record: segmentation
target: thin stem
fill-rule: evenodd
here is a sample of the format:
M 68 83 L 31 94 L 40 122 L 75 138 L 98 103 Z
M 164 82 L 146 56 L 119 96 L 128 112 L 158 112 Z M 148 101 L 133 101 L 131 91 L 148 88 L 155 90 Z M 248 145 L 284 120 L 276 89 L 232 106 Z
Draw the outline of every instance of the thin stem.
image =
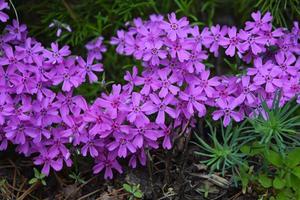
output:
M 19 19 L 17 11 L 12 1 L 13 0 L 9 0 L 10 3 L 13 9 L 16 16 L 16 19 L 19 25 Z

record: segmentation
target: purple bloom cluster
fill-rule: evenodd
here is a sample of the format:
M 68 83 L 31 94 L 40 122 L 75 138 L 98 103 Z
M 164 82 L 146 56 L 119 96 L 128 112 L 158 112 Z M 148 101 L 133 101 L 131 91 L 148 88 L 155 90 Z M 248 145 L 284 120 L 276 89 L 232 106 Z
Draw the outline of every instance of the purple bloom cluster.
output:
M 146 150 L 160 148 L 171 149 L 174 137 L 188 123 L 192 126 L 196 117 L 206 117 L 208 107 L 215 109 L 212 115 L 213 120 L 222 119 L 225 127 L 233 120 L 239 122 L 247 116 L 253 116 L 261 109 L 260 100 L 266 100 L 270 105 L 276 90 L 281 89 L 283 93 L 282 104 L 300 93 L 299 78 L 300 59 L 299 32 L 298 23 L 295 23 L 291 32 L 283 28 L 273 29 L 269 12 L 263 16 L 258 12 L 252 14 L 253 21 L 246 23 L 246 27 L 240 30 L 236 28 L 217 25 L 201 30 L 196 26 L 191 26 L 186 18 L 177 19 L 174 13 L 170 14 L 166 20 L 160 15 L 151 15 L 148 21 L 135 19 L 127 31 L 119 30 L 116 37 L 112 38 L 111 43 L 118 46 L 116 50 L 119 54 L 132 55 L 144 65 L 142 71 L 139 75 L 137 67 L 133 67 L 132 73 L 127 71 L 124 77 L 128 84 L 122 86 L 118 84 L 113 85 L 111 93 L 103 93 L 90 105 L 81 95 L 73 96 L 72 91 L 87 80 L 91 83 L 97 81 L 96 72 L 101 72 L 104 68 L 99 62 L 102 58 L 102 53 L 106 51 L 102 37 L 97 38 L 86 45 L 88 52 L 87 59 L 72 55 L 68 46 L 60 46 L 56 43 L 51 43 L 51 49 L 46 48 L 33 38 L 27 36 L 26 26 L 14 20 L 12 25 L 7 25 L 5 32 L 0 38 L 0 97 L 0 150 L 5 150 L 9 143 L 15 144 L 17 152 L 33 157 L 35 165 L 43 165 L 42 172 L 48 175 L 51 168 L 57 171 L 62 169 L 63 165 L 71 166 L 74 150 L 78 149 L 83 156 L 92 156 L 95 160 L 94 173 L 104 172 L 104 177 L 112 179 L 114 170 L 122 174 L 122 168 L 118 161 L 123 158 L 129 158 L 129 165 L 134 168 L 139 164 L 146 165 Z M 210 53 L 217 57 L 223 48 L 228 56 L 236 55 L 249 66 L 241 76 L 212 76 L 209 70 L 205 68 L 204 61 L 208 59 Z M 61 87 L 61 91 L 55 94 L 53 87 Z
M 144 100 L 139 104 L 154 104 L 158 108 L 154 111 L 143 111 L 144 116 L 148 114 L 154 114 L 156 124 L 172 124 L 173 129 L 196 116 L 201 117 L 206 116 L 206 107 L 211 107 L 215 110 L 212 114 L 212 119 L 217 120 L 223 117 L 223 123 L 225 127 L 233 120 L 239 122 L 245 118 L 255 116 L 261 108 L 261 101 L 266 100 L 271 106 L 276 90 L 282 90 L 281 105 L 300 93 L 300 46 L 299 42 L 300 34 L 298 23 L 296 21 L 291 32 L 284 28 L 272 28 L 272 17 L 269 12 L 262 16 L 260 12 L 252 13 L 253 21 L 246 22 L 245 28 L 239 30 L 235 27 L 219 26 L 205 27 L 201 32 L 197 26 L 191 26 L 185 17 L 177 19 L 174 13 L 170 14 L 166 20 L 161 15 L 151 15 L 149 21 L 143 21 L 139 18 L 135 19 L 127 31 L 119 30 L 117 37 L 112 38 L 111 43 L 118 46 L 116 50 L 119 54 L 132 55 L 136 59 L 142 61 L 143 69 L 140 77 L 134 67 L 132 76 L 128 71 L 124 78 L 129 83 L 123 87 L 130 91 L 138 91 Z M 231 57 L 236 56 L 244 62 L 241 67 L 243 72 L 237 76 L 211 76 L 210 70 L 205 68 L 204 61 L 208 59 L 210 53 L 217 57 L 223 49 L 226 55 Z M 147 123 L 147 118 L 143 117 L 143 121 Z
M 95 58 L 96 49 L 100 45 L 91 46 L 86 59 L 79 56 L 72 56 L 68 46 L 60 46 L 56 43 L 52 43 L 50 49 L 43 47 L 42 44 L 27 35 L 27 29 L 25 25 L 21 25 L 14 19 L 12 25 L 7 25 L 3 33 L 0 37 L 1 41 L 0 48 L 0 150 L 6 150 L 10 142 L 15 145 L 18 152 L 27 156 L 33 156 L 35 165 L 43 165 L 42 172 L 48 175 L 51 168 L 58 170 L 62 169 L 64 163 L 68 166 L 72 165 L 71 155 L 72 154 L 70 146 L 82 148 L 82 154 L 86 156 L 87 146 L 92 153 L 97 156 L 97 150 L 93 151 L 93 142 L 96 148 L 99 144 L 97 142 L 97 136 L 88 133 L 89 127 L 87 125 L 90 118 L 85 114 L 89 108 L 88 104 L 82 96 L 73 96 L 73 90 L 89 79 L 89 83 L 96 82 L 98 79 L 95 73 L 103 71 L 103 65 L 98 62 L 101 58 L 98 53 Z M 52 89 L 56 87 L 61 88 L 61 91 L 57 93 Z M 102 53 L 105 49 L 100 44 Z

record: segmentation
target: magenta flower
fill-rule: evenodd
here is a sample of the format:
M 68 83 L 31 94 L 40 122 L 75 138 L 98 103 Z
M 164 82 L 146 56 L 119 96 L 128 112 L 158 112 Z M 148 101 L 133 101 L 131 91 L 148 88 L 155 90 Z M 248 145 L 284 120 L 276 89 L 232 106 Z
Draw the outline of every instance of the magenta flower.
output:
M 212 113 L 214 121 L 215 120 L 217 120 L 224 116 L 223 124 L 226 128 L 230 122 L 232 117 L 237 123 L 243 119 L 243 115 L 240 113 L 233 110 L 240 104 L 237 99 L 232 99 L 225 101 L 223 99 L 219 99 L 217 102 L 218 107 L 219 105 L 220 110 L 215 111 Z
M 264 49 L 265 48 L 261 47 L 267 43 L 267 39 L 261 36 L 257 36 L 247 32 L 243 30 L 240 30 L 238 37 L 241 41 L 240 48 L 244 51 L 252 50 L 250 51 L 255 55 L 264 51 Z
M 41 45 L 41 43 L 34 42 L 33 43 L 32 38 L 27 38 L 25 42 L 24 48 L 23 46 L 16 46 L 16 50 L 20 56 L 21 57 L 24 59 L 25 63 L 30 63 L 30 64 L 34 63 L 39 66 L 42 66 L 43 58 L 41 54 L 44 50 L 44 49 Z
M 112 169 L 114 169 L 118 171 L 120 173 L 122 173 L 122 168 L 121 166 L 116 159 L 116 157 L 110 153 L 107 154 L 109 155 L 99 155 L 97 158 L 97 164 L 93 167 L 93 171 L 95 174 L 100 172 L 101 171 L 105 168 L 105 172 L 104 177 L 106 179 L 111 179 L 113 178 L 113 174 Z
M 123 54 L 125 49 L 125 32 L 123 30 L 119 30 L 118 32 L 117 30 L 117 37 L 112 37 L 111 42 L 110 40 L 110 44 L 115 45 L 117 45 L 116 51 L 121 54 Z
M 240 47 L 240 40 L 237 36 L 237 31 L 236 27 L 231 27 L 233 28 L 228 28 L 228 34 L 229 38 L 223 37 L 220 38 L 219 44 L 226 47 L 227 48 L 225 52 L 225 54 L 231 56 L 232 58 L 235 54 L 236 52 L 236 48 L 239 52 L 242 52 L 242 49 Z
M 118 115 L 118 111 L 123 108 L 124 110 L 124 103 L 126 100 L 128 96 L 129 95 L 122 94 L 121 91 L 121 86 L 120 84 L 118 85 L 113 85 L 111 94 L 108 95 L 104 94 L 103 93 L 102 98 L 99 98 L 95 101 L 98 106 L 101 107 L 105 108 L 107 113 L 111 116 L 112 119 L 115 119 Z
M 173 118 L 176 118 L 176 113 L 174 109 L 169 106 L 171 104 L 174 102 L 174 96 L 170 94 L 169 94 L 162 100 L 155 94 L 150 94 L 150 98 L 154 104 L 154 109 L 150 112 L 152 113 L 156 112 L 158 113 L 155 122 L 158 124 L 164 124 L 165 122 L 165 113 L 166 113 Z
M 127 118 L 130 122 L 135 124 L 137 125 L 148 124 L 150 121 L 146 115 L 144 114 L 153 110 L 153 105 L 150 101 L 146 102 L 143 103 L 141 100 L 141 94 L 134 92 L 133 91 L 131 100 L 132 100 L 131 104 L 128 107 L 129 114 L 128 114 Z
M 172 13 L 168 15 L 169 22 L 165 22 L 164 20 L 160 26 L 160 27 L 167 32 L 167 37 L 172 41 L 174 41 L 179 38 L 185 38 L 187 34 L 187 29 L 186 27 L 189 23 L 185 17 L 182 18 L 178 20 L 177 21 L 175 13 Z
M 107 49 L 103 44 L 103 37 L 99 37 L 87 43 L 85 46 L 88 51 L 88 57 L 90 57 L 92 59 L 101 60 L 102 58 L 102 53 L 106 52 L 107 50 Z
M 179 87 L 178 87 L 174 85 L 177 81 L 177 78 L 175 74 L 173 73 L 170 75 L 171 72 L 171 70 L 167 68 L 163 68 L 165 69 L 158 70 L 158 75 L 160 79 L 160 83 L 161 89 L 159 92 L 159 96 L 161 97 L 165 97 L 169 94 L 171 93 L 171 94 L 175 95 L 180 91 Z M 168 77 L 169 75 L 171 76 L 170 77 Z
M 210 73 L 209 71 L 204 71 L 200 73 L 200 79 L 197 79 L 194 84 L 195 84 L 197 91 L 198 89 L 200 94 L 203 90 L 207 96 L 211 98 L 214 95 L 215 91 L 214 87 L 220 85 L 220 82 L 219 82 L 217 77 L 214 77 L 208 80 Z
M 250 30 L 255 33 L 259 31 L 260 30 L 266 31 L 270 25 L 269 23 L 271 22 L 272 18 L 272 17 L 270 13 L 271 12 L 267 12 L 262 18 L 260 11 L 256 11 L 258 12 L 253 12 L 251 15 L 254 20 L 254 22 L 249 21 L 245 23 L 247 24 L 246 25 L 245 30 L 248 31 Z
M 180 92 L 179 94 L 179 98 L 183 100 L 188 102 L 187 107 L 188 112 L 193 115 L 195 111 L 194 112 L 194 107 L 198 112 L 199 117 L 203 117 L 206 113 L 206 109 L 204 105 L 204 103 L 207 99 L 203 94 L 201 90 L 197 89 L 195 86 L 191 86 L 184 92 Z
M 71 52 L 70 51 L 68 46 L 63 46 L 60 50 L 57 43 L 51 43 L 51 51 L 45 49 L 44 52 L 44 57 L 47 58 L 47 63 L 55 64 L 59 64 L 63 62 L 63 58 L 70 55 Z
M 277 88 L 281 88 L 283 86 L 283 82 L 282 81 L 279 77 L 281 73 L 280 70 L 279 70 L 275 68 L 271 68 L 269 69 L 263 68 L 262 70 L 261 68 L 260 74 L 254 77 L 254 83 L 259 86 L 265 84 L 265 91 L 271 93 L 275 92 Z
M 123 157 L 124 159 L 127 155 L 128 153 L 127 149 L 128 150 L 132 153 L 135 153 L 136 151 L 136 149 L 133 143 L 133 141 L 134 135 L 131 134 L 127 135 L 120 133 L 116 135 L 115 136 L 115 140 L 107 145 L 109 151 L 116 151 L 118 156 L 121 158 Z
M 156 124 L 150 123 L 149 124 L 143 125 L 138 125 L 134 128 L 131 128 L 130 131 L 134 135 L 133 144 L 134 144 L 136 148 L 142 148 L 145 144 L 145 140 L 148 140 L 155 141 L 160 137 L 162 136 L 159 130 L 157 130 L 157 126 L 154 125 Z
M 5 0 L 0 0 L 0 21 L 2 22 L 6 22 L 9 18 L 9 16 L 5 13 L 1 11 L 5 9 L 9 9 L 9 7 L 7 2 L 5 2 Z
M 49 175 L 50 169 L 51 168 L 52 168 L 56 171 L 58 171 L 62 169 L 62 167 L 61 163 L 56 160 L 55 159 L 57 155 L 44 148 L 40 148 L 39 151 L 40 151 L 40 155 L 34 159 L 34 164 L 37 165 L 43 165 L 42 171 L 41 172 L 46 175 Z
M 180 62 L 184 62 L 184 61 L 189 59 L 190 55 L 189 51 L 187 50 L 191 50 L 193 47 L 192 43 L 183 39 L 178 39 L 175 41 L 167 41 L 166 45 L 170 48 L 169 53 L 170 54 L 172 58 L 178 58 Z
M 98 81 L 98 77 L 95 75 L 93 71 L 98 72 L 104 71 L 103 70 L 103 65 L 99 63 L 95 64 L 93 64 L 94 60 L 94 57 L 89 55 L 87 58 L 87 61 L 85 61 L 82 57 L 78 57 L 77 61 L 79 65 L 80 68 L 81 66 L 81 69 L 79 69 L 81 72 L 82 77 L 85 78 L 87 74 L 89 78 L 89 82 L 92 83 Z
M 159 40 L 152 43 L 147 43 L 145 44 L 146 48 L 144 52 L 143 59 L 145 61 L 151 61 L 149 62 L 153 65 L 159 65 L 160 63 L 160 59 L 162 59 L 166 58 L 167 54 L 167 52 L 166 51 L 161 49 L 163 44 L 161 40 L 160 42 Z
M 282 72 L 282 76 L 290 75 L 292 76 L 296 76 L 299 71 L 299 70 L 300 69 L 295 66 L 292 65 L 296 62 L 296 57 L 292 54 L 286 55 L 282 53 L 278 53 L 275 55 L 275 59 L 277 64 L 281 70 Z
M 239 97 L 240 98 L 242 102 L 246 99 L 249 104 L 252 104 L 256 99 L 255 94 L 254 96 L 254 92 L 259 88 L 253 84 L 250 83 L 250 77 L 248 76 L 242 76 L 241 81 L 242 88 L 242 92 Z

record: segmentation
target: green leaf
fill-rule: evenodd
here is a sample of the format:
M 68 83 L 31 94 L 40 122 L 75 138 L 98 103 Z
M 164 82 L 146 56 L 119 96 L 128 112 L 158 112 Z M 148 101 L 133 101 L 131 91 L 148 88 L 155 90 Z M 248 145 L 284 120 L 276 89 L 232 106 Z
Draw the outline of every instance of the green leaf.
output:
M 47 185 L 45 181 L 46 180 L 41 180 L 42 183 L 45 187 Z
M 275 152 L 270 150 L 270 151 L 267 152 L 265 156 L 266 159 L 273 165 L 277 167 L 280 167 L 282 164 L 282 159 L 280 155 L 281 154 L 279 154 Z
M 128 192 L 132 193 L 132 187 L 128 184 L 123 184 L 123 188 Z
M 272 185 L 272 179 L 268 177 L 265 175 L 261 174 L 260 176 L 259 174 L 258 180 L 261 185 L 265 188 L 270 188 Z
M 37 178 L 38 178 L 40 174 L 38 170 L 35 168 L 33 168 L 34 172 L 34 176 Z
M 138 198 L 142 198 L 143 197 L 143 193 L 140 191 L 136 191 L 134 194 L 135 197 Z
M 37 182 L 39 180 L 36 178 L 31 178 L 33 179 L 29 180 L 28 184 L 29 182 L 29 184 L 33 184 Z
M 276 189 L 281 189 L 285 187 L 286 183 L 285 179 L 281 178 L 277 176 L 276 176 L 274 180 L 273 181 L 273 187 Z
M 286 164 L 287 166 L 292 168 L 300 164 L 300 148 L 295 148 L 294 150 L 288 153 L 287 160 Z
M 293 169 L 292 173 L 300 179 L 300 167 L 297 167 Z

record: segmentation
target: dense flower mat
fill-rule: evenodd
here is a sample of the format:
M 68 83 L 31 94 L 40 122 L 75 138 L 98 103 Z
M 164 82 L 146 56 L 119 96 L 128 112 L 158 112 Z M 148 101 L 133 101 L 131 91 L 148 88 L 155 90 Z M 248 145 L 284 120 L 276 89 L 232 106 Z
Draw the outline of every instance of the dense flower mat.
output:
M 254 117 L 262 111 L 261 102 L 266 100 L 270 107 L 277 90 L 282 90 L 281 106 L 300 93 L 300 47 L 299 43 L 300 33 L 299 26 L 296 21 L 291 31 L 284 28 L 272 28 L 272 17 L 269 12 L 262 16 L 260 12 L 252 13 L 253 20 L 246 22 L 244 29 L 217 25 L 199 30 L 199 26 L 192 26 L 186 18 L 177 19 L 175 14 L 171 13 L 166 20 L 162 15 L 151 15 L 149 20 L 144 21 L 138 18 L 126 25 L 126 30 L 119 30 L 116 37 L 111 38 L 111 44 L 116 45 L 116 52 L 142 61 L 143 69 L 139 72 L 137 67 L 133 67 L 132 72 L 127 71 L 124 77 L 127 85 L 113 84 L 111 93 L 104 93 L 92 102 L 87 102 L 81 95 L 73 95 L 73 89 L 88 81 L 92 83 L 98 81 L 97 73 L 104 70 L 101 63 L 102 53 L 106 51 L 102 36 L 86 44 L 87 54 L 86 58 L 72 54 L 68 47 L 54 42 L 49 49 L 27 34 L 27 28 L 16 19 L 12 20 L 12 25 L 6 25 L 0 39 L 0 150 L 5 151 L 10 143 L 14 145 L 17 152 L 26 156 L 32 156 L 36 165 L 43 165 L 42 172 L 48 176 L 51 168 L 57 171 L 62 169 L 63 165 L 72 166 L 72 158 L 76 148 L 82 156 L 89 156 L 95 159 L 94 173 L 105 171 L 104 178 L 113 178 L 113 169 L 122 174 L 122 168 L 118 161 L 127 157 L 131 167 L 135 168 L 138 163 L 146 165 L 146 150 L 159 148 L 170 149 L 175 135 L 186 125 L 193 126 L 196 118 L 206 117 L 215 120 L 223 119 L 223 125 L 227 126 L 232 120 L 239 122 L 248 117 Z M 228 57 L 237 57 L 241 62 L 239 76 L 212 76 L 209 69 L 204 64 L 210 55 L 217 58 L 223 49 Z M 4 0 L 0 0 L 0 20 L 5 23 L 10 19 L 4 12 L 9 6 Z M 55 92 L 57 87 L 61 88 L 59 92 Z

